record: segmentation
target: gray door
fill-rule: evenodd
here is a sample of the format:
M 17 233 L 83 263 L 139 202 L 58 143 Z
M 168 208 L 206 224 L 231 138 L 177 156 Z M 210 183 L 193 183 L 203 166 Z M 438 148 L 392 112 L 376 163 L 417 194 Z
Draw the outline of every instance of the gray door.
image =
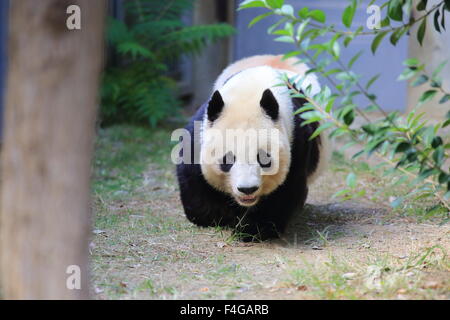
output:
M 407 37 L 401 39 L 394 48 L 387 36 L 379 47 L 375 56 L 370 52 L 370 46 L 373 36 L 360 36 L 352 42 L 348 48 L 341 48 L 341 55 L 344 62 L 348 61 L 359 51 L 363 49 L 364 53 L 353 66 L 353 71 L 362 75 L 362 83 L 366 83 L 373 76 L 380 73 L 380 77 L 371 88 L 371 93 L 376 93 L 378 103 L 387 110 L 405 110 L 406 102 L 407 86 L 405 82 L 400 82 L 396 80 L 398 76 L 403 70 L 402 61 L 407 58 Z M 267 28 L 278 20 L 277 17 L 269 17 L 259 22 L 249 29 L 247 24 L 257 15 L 268 11 L 257 8 L 238 11 L 235 18 L 238 33 L 235 39 L 233 56 L 234 60 L 258 54 L 281 54 L 293 49 L 292 45 L 273 41 L 274 36 L 267 35 Z M 322 9 L 326 14 L 326 24 L 335 24 L 338 29 L 346 28 L 341 23 L 341 15 L 348 2 L 343 0 L 287 0 L 286 3 L 291 4 L 296 12 L 305 5 L 310 9 Z M 369 16 L 366 12 L 367 5 L 362 5 L 355 15 L 352 28 L 363 26 L 365 30 L 369 30 L 366 26 L 366 21 Z M 354 100 L 359 106 L 364 107 L 369 105 L 368 100 L 361 96 Z M 320 83 L 326 83 L 322 78 Z M 370 1 L 364 0 L 364 4 Z

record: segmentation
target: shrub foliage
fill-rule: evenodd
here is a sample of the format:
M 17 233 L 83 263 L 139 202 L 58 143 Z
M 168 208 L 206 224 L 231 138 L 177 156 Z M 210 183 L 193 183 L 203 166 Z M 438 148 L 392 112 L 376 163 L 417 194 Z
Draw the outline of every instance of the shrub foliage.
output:
M 180 105 L 176 91 L 176 83 L 170 75 L 170 65 L 174 64 L 181 55 L 192 55 L 199 54 L 206 45 L 233 34 L 234 28 L 226 24 L 198 25 L 186 25 L 182 20 L 183 15 L 191 10 L 194 4 L 194 0 L 173 0 L 169 1 L 149 0 L 133 0 L 124 2 L 125 8 L 125 22 L 109 17 L 107 32 L 108 43 L 114 52 L 119 58 L 121 64 L 107 68 L 104 76 L 101 95 L 102 96 L 101 119 L 104 124 L 121 121 L 145 122 L 153 126 L 170 115 L 175 114 L 177 109 Z
M 250 22 L 250 26 L 269 16 L 278 16 L 279 20 L 268 29 L 268 33 L 275 36 L 275 41 L 290 43 L 294 46 L 293 50 L 285 54 L 285 58 L 297 56 L 312 67 L 308 72 L 313 72 L 329 80 L 330 86 L 323 86 L 320 92 L 312 96 L 309 89 L 300 90 L 303 79 L 289 78 L 286 75 L 283 79 L 291 88 L 292 95 L 306 98 L 309 103 L 296 111 L 306 120 L 304 124 L 320 121 L 320 125 L 313 136 L 327 130 L 331 137 L 345 136 L 351 139 L 347 146 L 358 145 L 363 147 L 352 157 L 357 158 L 363 155 L 376 156 L 388 165 L 383 167 L 386 174 L 400 173 L 399 185 L 406 183 L 413 191 L 392 201 L 391 206 L 399 206 L 408 197 L 418 199 L 430 198 L 436 200 L 436 204 L 428 208 L 428 215 L 441 214 L 448 220 L 450 209 L 450 185 L 449 162 L 450 143 L 448 129 L 450 125 L 450 110 L 444 119 L 432 124 L 423 119 L 424 113 L 419 109 L 422 104 L 436 98 L 442 107 L 449 110 L 450 93 L 445 90 L 442 85 L 441 73 L 446 61 L 442 62 L 432 74 L 427 74 L 424 63 L 416 59 L 408 59 L 404 61 L 405 71 L 398 76 L 400 81 L 408 80 L 412 86 L 430 85 L 424 91 L 413 111 L 405 115 L 394 112 L 387 113 L 377 101 L 377 97 L 370 90 L 372 84 L 379 78 L 376 74 L 366 83 L 361 83 L 361 77 L 351 69 L 363 52 L 358 53 L 345 64 L 341 57 L 341 48 L 350 46 L 354 38 L 373 35 L 370 51 L 375 55 L 381 42 L 387 39 L 395 46 L 402 37 L 409 35 L 415 37 L 421 45 L 428 28 L 427 17 L 432 17 L 432 28 L 439 32 L 445 30 L 445 11 L 450 11 L 450 1 L 446 0 L 430 5 L 427 1 L 397 0 L 382 1 L 381 7 L 385 12 L 378 29 L 366 31 L 361 27 L 352 26 L 353 18 L 362 1 L 350 0 L 342 13 L 342 29 L 338 29 L 335 25 L 327 24 L 325 12 L 303 7 L 295 13 L 292 6 L 281 0 L 248 0 L 242 2 L 239 9 L 266 8 L 267 12 L 256 17 Z M 364 190 L 356 187 L 356 177 L 353 172 L 347 178 L 348 189 L 339 191 L 336 195 L 348 198 L 364 195 Z M 357 105 L 354 101 L 354 97 L 359 95 L 365 96 L 368 106 Z M 376 120 L 367 114 L 376 110 L 381 116 Z M 415 4 L 418 15 L 411 14 Z M 337 63 L 338 67 L 329 67 L 333 63 Z M 354 121 L 358 116 L 362 121 Z M 417 24 L 417 29 L 410 29 Z M 371 0 L 369 6 L 376 1 Z

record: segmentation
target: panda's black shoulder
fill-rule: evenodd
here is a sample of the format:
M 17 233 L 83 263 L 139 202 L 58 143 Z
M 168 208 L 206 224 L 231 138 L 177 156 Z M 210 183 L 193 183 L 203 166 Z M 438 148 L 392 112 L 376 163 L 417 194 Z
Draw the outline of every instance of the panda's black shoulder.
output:
M 301 113 L 299 113 L 294 115 L 294 132 L 292 161 L 297 161 L 297 158 L 301 158 L 302 167 L 303 165 L 306 170 L 307 176 L 311 175 L 317 169 L 320 158 L 320 149 L 321 139 L 320 135 L 310 140 L 311 135 L 313 134 L 320 124 L 319 122 L 315 122 L 304 125 L 303 123 L 305 120 L 301 117 Z M 292 102 L 294 107 L 294 111 L 304 106 L 307 102 L 304 98 L 292 98 Z

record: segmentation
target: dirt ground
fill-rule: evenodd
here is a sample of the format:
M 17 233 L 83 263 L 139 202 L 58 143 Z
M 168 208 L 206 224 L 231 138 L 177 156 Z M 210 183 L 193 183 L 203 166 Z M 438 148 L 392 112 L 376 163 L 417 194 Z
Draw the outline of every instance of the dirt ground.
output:
M 91 245 L 93 286 L 92 293 L 98 299 L 413 299 L 450 299 L 450 262 L 448 255 L 450 244 L 450 229 L 448 224 L 440 225 L 441 219 L 419 219 L 417 215 L 406 214 L 421 204 L 408 203 L 398 211 L 385 204 L 399 192 L 406 192 L 387 185 L 389 181 L 372 174 L 359 174 L 358 186 L 369 190 L 362 199 L 340 202 L 331 196 L 344 185 L 349 165 L 332 168 L 311 187 L 306 208 L 295 215 L 281 239 L 260 243 L 242 243 L 235 240 L 227 230 L 195 227 L 186 220 L 179 199 L 173 165 L 167 162 L 169 154 L 164 146 L 166 133 L 160 133 L 149 145 L 144 137 L 131 141 L 135 149 L 127 150 L 126 141 L 130 137 L 129 132 L 119 133 L 115 129 L 101 133 L 99 142 L 94 192 L 96 214 Z M 128 165 L 135 171 L 123 173 L 119 166 L 143 150 L 142 161 Z M 120 186 L 103 187 L 117 179 Z M 121 163 L 109 163 L 116 157 L 122 157 Z M 125 157 L 124 152 L 130 153 L 130 157 Z M 149 150 L 152 157 L 146 157 Z

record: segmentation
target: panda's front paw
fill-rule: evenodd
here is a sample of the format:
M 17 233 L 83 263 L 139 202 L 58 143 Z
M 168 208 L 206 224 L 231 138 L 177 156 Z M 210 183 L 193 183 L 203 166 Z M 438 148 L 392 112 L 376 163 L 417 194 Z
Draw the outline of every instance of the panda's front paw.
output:
M 234 233 L 240 241 L 247 242 L 261 242 L 266 240 L 279 238 L 279 233 L 276 228 L 273 224 L 254 224 L 252 225 L 248 225 L 243 228 L 234 230 Z

